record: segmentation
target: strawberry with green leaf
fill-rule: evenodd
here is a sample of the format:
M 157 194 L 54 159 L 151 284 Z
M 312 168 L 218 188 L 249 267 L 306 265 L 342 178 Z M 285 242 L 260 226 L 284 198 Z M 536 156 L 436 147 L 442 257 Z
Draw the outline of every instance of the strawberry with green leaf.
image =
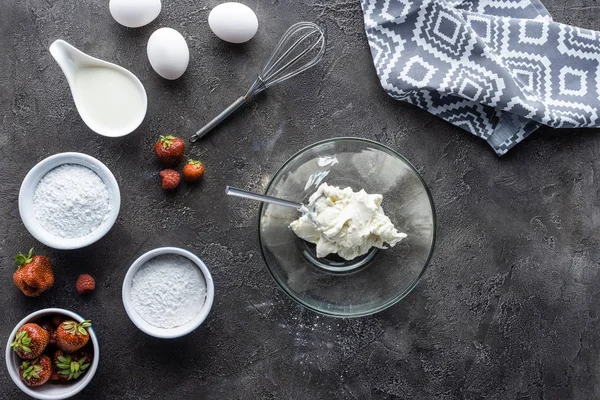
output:
M 54 362 L 57 369 L 57 375 L 60 381 L 68 381 L 77 379 L 89 369 L 92 360 L 88 352 L 81 351 L 75 354 L 68 354 L 60 350 L 55 353 Z
M 205 169 L 203 164 L 199 161 L 190 159 L 183 169 L 183 173 L 184 179 L 188 182 L 195 182 L 199 180 L 203 177 Z
M 16 286 L 27 296 L 32 297 L 36 297 L 54 285 L 54 276 L 51 262 L 46 256 L 33 256 L 33 247 L 28 254 L 20 253 L 14 257 L 17 265 L 17 270 L 13 275 L 13 279 Z
M 33 360 L 27 360 L 22 363 L 20 367 L 20 378 L 27 386 L 31 386 L 33 387 L 42 385 L 50 379 L 52 372 L 52 363 L 49 357 L 45 355 L 43 355 Z
M 34 323 L 27 323 L 18 329 L 13 342 L 10 343 L 10 347 L 23 359 L 28 360 L 34 359 L 38 357 L 42 354 L 49 342 L 50 338 L 50 333 L 39 325 Z
M 61 324 L 56 331 L 56 338 L 57 346 L 62 350 L 68 353 L 72 353 L 80 349 L 88 343 L 89 339 L 89 335 L 87 330 L 91 325 L 91 320 L 86 320 L 80 323 L 72 320 L 68 320 L 61 323 Z
M 159 141 L 155 144 L 154 149 L 156 155 L 163 164 L 167 167 L 174 167 L 182 161 L 184 157 L 185 147 L 185 143 L 182 139 L 170 135 L 166 136 L 160 136 Z

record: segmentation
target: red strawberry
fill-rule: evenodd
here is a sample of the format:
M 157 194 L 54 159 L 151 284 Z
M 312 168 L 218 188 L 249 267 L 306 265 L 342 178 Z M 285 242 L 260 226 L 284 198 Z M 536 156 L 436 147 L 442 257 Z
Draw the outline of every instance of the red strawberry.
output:
M 205 168 L 201 162 L 194 160 L 190 159 L 183 169 L 183 173 L 184 179 L 188 182 L 194 182 L 199 180 L 203 177 Z
M 52 371 L 49 381 L 55 383 L 66 383 L 58 374 L 58 370 L 56 366 L 53 363 L 52 367 Z
M 81 375 L 85 373 L 90 366 L 92 361 L 91 355 L 87 352 L 82 350 L 76 353 L 69 354 L 59 350 L 54 355 L 54 365 L 56 374 L 55 379 L 61 382 L 64 382 L 78 379 Z
M 57 328 L 58 328 L 59 325 L 67 319 L 65 315 L 61 314 L 55 314 L 54 316 L 53 314 L 51 321 L 54 327 Z
M 159 141 L 155 144 L 154 149 L 155 152 L 160 161 L 167 167 L 174 167 L 183 160 L 185 149 L 185 144 L 182 139 L 172 136 L 160 136 Z
M 162 188 L 165 190 L 175 190 L 178 186 L 180 182 L 181 178 L 180 174 L 176 171 L 171 169 L 166 169 L 162 171 L 161 170 L 160 174 Z
M 57 383 L 67 383 L 68 381 L 68 376 L 65 377 L 63 374 L 59 375 L 60 370 L 57 364 L 60 362 L 59 357 L 63 357 L 64 355 L 69 353 L 65 353 L 61 350 L 56 350 L 52 358 L 52 374 L 50 378 L 50 381 Z
M 27 323 L 20 327 L 15 336 L 15 340 L 10 345 L 22 359 L 30 360 L 36 358 L 42 354 L 49 342 L 50 337 L 50 333 L 37 324 L 33 323 Z
M 42 322 L 38 321 L 38 325 L 39 325 L 45 330 L 49 333 L 49 345 L 56 345 L 56 329 L 54 325 L 49 321 L 48 322 L 47 320 Z
M 33 360 L 23 362 L 20 367 L 21 372 L 20 375 L 22 381 L 28 386 L 38 386 L 42 385 L 48 381 L 52 374 L 52 363 L 49 357 L 45 355 L 41 355 L 40 357 Z
M 81 295 L 85 295 L 91 293 L 95 288 L 95 281 L 93 277 L 91 275 L 87 274 L 81 274 L 78 278 L 76 282 L 76 288 L 77 292 Z
M 91 326 L 91 321 L 87 320 L 80 323 L 72 320 L 66 320 L 57 329 L 56 334 L 57 344 L 60 349 L 68 353 L 74 352 L 80 349 L 87 344 L 89 337 L 87 329 Z
M 14 257 L 18 267 L 17 271 L 13 274 L 13 279 L 17 287 L 27 296 L 34 297 L 38 296 L 43 292 L 53 286 L 54 282 L 54 276 L 52 266 L 50 261 L 47 257 L 41 256 L 33 256 L 33 249 L 26 255 L 22 253 Z

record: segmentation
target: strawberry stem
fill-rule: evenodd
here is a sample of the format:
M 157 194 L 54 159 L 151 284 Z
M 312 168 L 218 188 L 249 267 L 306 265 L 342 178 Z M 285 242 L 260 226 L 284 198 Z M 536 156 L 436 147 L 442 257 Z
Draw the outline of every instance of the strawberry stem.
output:
M 90 320 L 84 320 L 83 322 L 79 323 L 78 323 L 74 321 L 67 321 L 63 322 L 62 327 L 66 332 L 73 334 L 77 334 L 86 335 L 88 334 L 87 329 L 88 328 L 92 325 Z
M 17 269 L 18 269 L 24 265 L 31 263 L 33 260 L 33 249 L 32 247 L 27 255 L 22 253 L 20 253 L 14 257 L 16 263 L 18 267 Z
M 162 147 L 168 148 L 172 145 L 174 140 L 176 139 L 175 137 L 170 135 L 164 136 L 161 135 L 160 138 L 160 143 L 164 146 Z
M 77 379 L 84 372 L 85 372 L 90 365 L 90 363 L 86 363 L 87 357 L 84 356 L 78 360 L 71 357 L 72 356 L 67 354 L 63 356 L 59 356 L 57 360 L 56 365 L 59 369 L 59 374 L 65 376 L 68 380 Z
M 20 368 L 23 370 L 22 374 L 23 378 L 28 379 L 39 379 L 38 371 L 39 373 L 43 368 L 42 366 L 37 364 L 39 359 L 34 359 L 36 360 L 29 361 L 25 361 L 22 363 Z
M 10 343 L 10 347 L 11 347 L 16 351 L 21 350 L 26 353 L 31 353 L 31 348 L 29 347 L 31 344 L 31 339 L 26 331 L 21 331 L 17 333 L 17 334 L 14 341 Z

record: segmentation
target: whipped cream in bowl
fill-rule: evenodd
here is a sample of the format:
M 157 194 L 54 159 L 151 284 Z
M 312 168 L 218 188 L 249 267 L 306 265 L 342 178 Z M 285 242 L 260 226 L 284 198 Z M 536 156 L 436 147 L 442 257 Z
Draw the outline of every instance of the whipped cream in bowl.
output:
M 310 197 L 307 205 L 303 207 L 303 215 L 291 223 L 290 227 L 299 238 L 316 245 L 316 256 L 321 259 L 331 254 L 336 254 L 343 259 L 350 261 L 368 253 L 373 248 L 384 249 L 392 247 L 408 236 L 404 233 L 399 232 L 384 211 L 381 205 L 383 198 L 382 194 L 368 194 L 362 189 L 356 193 L 349 187 L 342 189 L 336 186 L 331 186 L 323 182 Z
M 336 138 L 316 143 L 293 155 L 274 175 L 265 190 L 266 195 L 305 204 L 300 210 L 271 204 L 261 204 L 259 215 L 259 237 L 262 255 L 269 271 L 282 290 L 293 299 L 312 311 L 331 316 L 354 317 L 372 314 L 388 307 L 402 299 L 414 288 L 425 271 L 432 253 L 435 240 L 435 212 L 431 195 L 419 173 L 405 158 L 390 148 L 373 141 L 355 138 Z

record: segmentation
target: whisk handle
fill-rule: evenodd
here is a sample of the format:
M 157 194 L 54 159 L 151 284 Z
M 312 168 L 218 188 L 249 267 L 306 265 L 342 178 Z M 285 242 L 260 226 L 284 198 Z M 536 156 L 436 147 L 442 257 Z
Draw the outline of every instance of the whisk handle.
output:
M 228 117 L 235 111 L 247 102 L 246 96 L 242 96 L 239 98 L 224 110 L 209 122 L 193 135 L 190 139 L 191 142 L 195 142 L 204 136 L 218 125 Z

